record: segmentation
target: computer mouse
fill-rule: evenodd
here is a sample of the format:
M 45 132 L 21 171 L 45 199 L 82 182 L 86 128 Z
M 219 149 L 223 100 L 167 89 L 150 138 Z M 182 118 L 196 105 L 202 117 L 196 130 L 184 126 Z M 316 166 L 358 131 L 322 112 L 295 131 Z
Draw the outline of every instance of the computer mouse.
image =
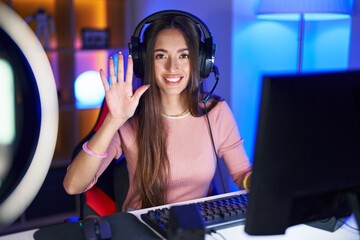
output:
M 83 219 L 81 224 L 83 233 L 85 240 L 102 240 L 109 239 L 112 237 L 111 228 L 109 222 L 105 219 L 99 216 L 93 215 L 92 215 Z

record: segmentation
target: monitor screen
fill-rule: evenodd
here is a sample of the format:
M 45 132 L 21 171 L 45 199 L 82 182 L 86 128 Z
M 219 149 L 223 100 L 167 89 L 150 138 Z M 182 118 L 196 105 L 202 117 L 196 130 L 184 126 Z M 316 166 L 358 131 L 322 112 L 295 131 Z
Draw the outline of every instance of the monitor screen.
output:
M 246 220 L 245 231 L 251 235 L 263 235 L 284 234 L 288 227 L 302 223 L 308 223 L 329 218 L 341 218 L 351 215 L 355 206 L 359 207 L 360 185 L 360 71 L 345 71 L 341 72 L 314 73 L 287 75 L 269 75 L 263 77 L 256 142 L 253 163 L 253 176 L 249 196 L 249 203 Z

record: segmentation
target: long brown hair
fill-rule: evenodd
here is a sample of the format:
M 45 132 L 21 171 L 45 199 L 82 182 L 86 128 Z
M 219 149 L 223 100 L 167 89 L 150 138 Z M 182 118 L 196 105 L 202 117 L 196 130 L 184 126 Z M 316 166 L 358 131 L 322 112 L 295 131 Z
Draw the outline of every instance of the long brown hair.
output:
M 142 208 L 162 205 L 166 203 L 167 190 L 169 177 L 169 161 L 166 148 L 167 146 L 167 128 L 161 116 L 161 108 L 160 91 L 156 83 L 154 67 L 154 58 L 153 53 L 158 34 L 163 30 L 169 28 L 175 28 L 181 31 L 186 41 L 190 57 L 191 72 L 189 84 L 182 94 L 185 96 L 190 112 L 193 116 L 202 116 L 205 110 L 199 106 L 202 99 L 202 94 L 199 63 L 199 49 L 201 37 L 201 32 L 197 24 L 188 18 L 183 16 L 166 16 L 152 22 L 146 29 L 144 33 L 144 45 L 146 53 L 146 57 L 144 63 L 144 79 L 142 79 L 142 84 L 150 84 L 150 88 L 142 97 L 134 116 L 137 120 L 138 124 L 137 141 L 139 148 L 138 160 L 134 180 L 140 194 Z M 214 100 L 210 109 L 215 105 L 217 100 Z

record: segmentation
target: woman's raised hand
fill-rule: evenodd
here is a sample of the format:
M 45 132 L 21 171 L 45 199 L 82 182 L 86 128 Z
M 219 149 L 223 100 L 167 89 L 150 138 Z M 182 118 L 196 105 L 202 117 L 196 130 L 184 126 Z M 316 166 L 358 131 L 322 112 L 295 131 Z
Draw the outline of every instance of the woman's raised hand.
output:
M 129 54 L 127 66 L 126 73 L 124 77 L 124 57 L 121 51 L 118 55 L 117 73 L 115 73 L 115 62 L 113 58 L 110 58 L 109 63 L 110 85 L 108 82 L 106 75 L 102 69 L 100 70 L 100 74 L 105 91 L 105 97 L 109 110 L 109 115 L 112 120 L 118 120 L 119 124 L 123 123 L 131 117 L 132 117 L 138 105 L 140 98 L 149 87 L 149 85 L 144 85 L 140 87 L 134 92 L 133 91 L 132 81 L 133 77 L 133 60 Z

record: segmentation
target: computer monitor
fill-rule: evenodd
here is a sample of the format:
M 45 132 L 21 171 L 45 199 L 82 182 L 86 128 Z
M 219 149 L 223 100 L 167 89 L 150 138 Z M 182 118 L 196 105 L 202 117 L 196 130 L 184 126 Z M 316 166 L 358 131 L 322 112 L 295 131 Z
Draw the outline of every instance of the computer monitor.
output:
M 249 204 L 246 217 L 245 232 L 251 235 L 267 235 L 284 234 L 288 227 L 302 223 L 314 223 L 318 220 L 337 219 L 348 216 L 355 212 L 358 226 L 360 221 L 359 213 L 360 193 L 360 71 L 345 71 L 343 72 L 330 72 L 299 74 L 267 75 L 263 77 L 256 142 L 253 163 L 253 176 L 249 194 Z

